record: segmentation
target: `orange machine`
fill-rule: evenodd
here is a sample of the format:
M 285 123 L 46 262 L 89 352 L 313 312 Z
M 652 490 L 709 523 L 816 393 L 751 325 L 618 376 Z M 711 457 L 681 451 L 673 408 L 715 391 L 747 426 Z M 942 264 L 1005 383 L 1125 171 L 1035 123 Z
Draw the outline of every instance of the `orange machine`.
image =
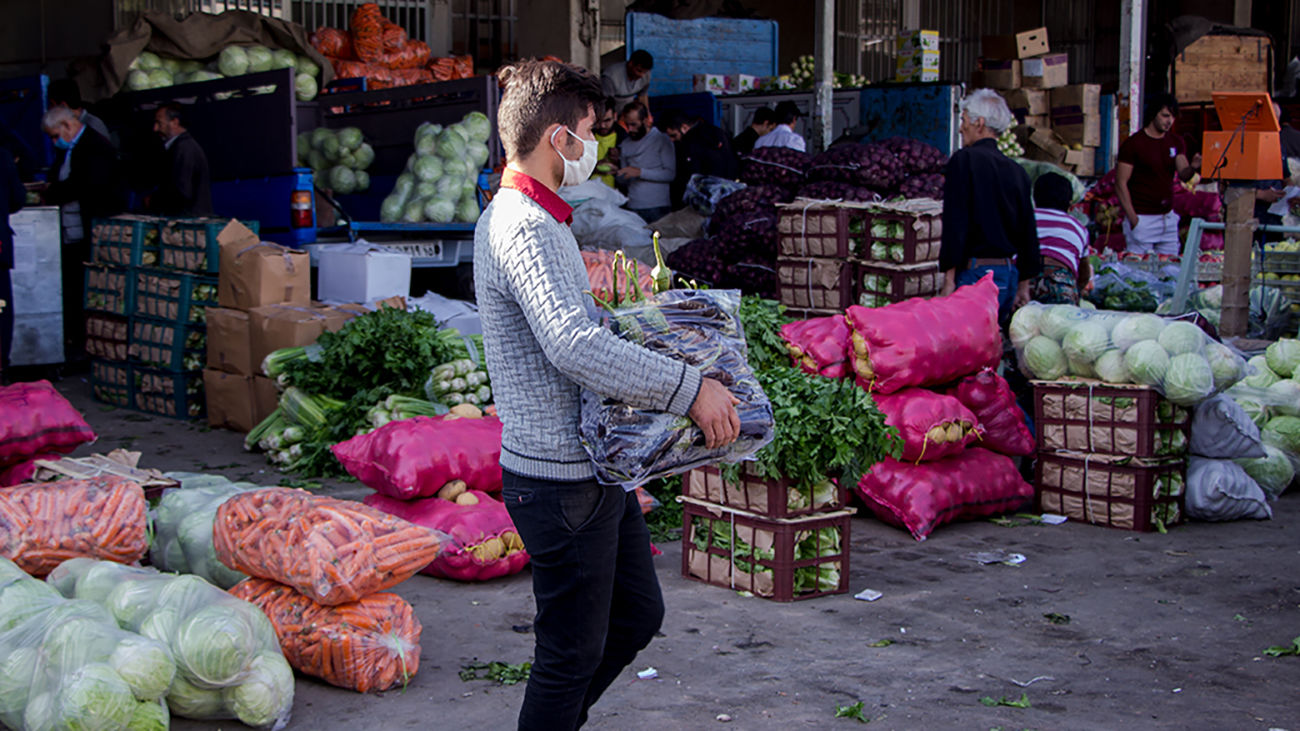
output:
M 1217 114 L 1224 131 L 1207 131 L 1202 134 L 1202 179 L 1247 180 L 1276 180 L 1284 177 L 1279 136 L 1280 127 L 1268 94 L 1259 92 L 1214 92 L 1213 99 Z

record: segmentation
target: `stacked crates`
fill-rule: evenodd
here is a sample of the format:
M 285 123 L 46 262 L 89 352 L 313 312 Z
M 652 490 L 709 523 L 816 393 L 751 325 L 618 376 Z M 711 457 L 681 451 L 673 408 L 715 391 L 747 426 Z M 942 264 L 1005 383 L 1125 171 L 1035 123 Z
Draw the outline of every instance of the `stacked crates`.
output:
M 133 214 L 95 220 L 92 226 L 92 254 L 85 271 L 86 349 L 92 359 L 91 378 L 95 398 L 113 405 L 182 419 L 199 418 L 204 412 L 202 371 L 206 344 L 205 307 L 217 305 L 218 235 L 228 221 L 216 219 L 167 219 Z M 256 221 L 247 225 L 256 232 Z

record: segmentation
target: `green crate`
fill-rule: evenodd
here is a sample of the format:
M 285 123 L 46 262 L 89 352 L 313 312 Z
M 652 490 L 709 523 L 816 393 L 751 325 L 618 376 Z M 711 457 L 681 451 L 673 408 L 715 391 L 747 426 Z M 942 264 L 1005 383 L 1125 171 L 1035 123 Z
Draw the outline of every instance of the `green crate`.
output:
M 133 408 L 133 395 L 134 382 L 131 364 L 93 359 L 91 363 L 91 382 L 94 398 L 101 402 L 123 408 Z
M 150 318 L 134 317 L 131 321 L 129 353 L 131 361 L 145 366 L 174 371 L 196 371 L 204 368 L 206 348 L 206 332 L 204 327 Z
M 87 312 L 85 319 L 85 350 L 91 358 L 117 362 L 126 362 L 129 358 L 129 347 L 131 331 L 129 317 L 93 312 Z
M 160 233 L 162 219 L 156 217 L 127 215 L 93 220 L 91 233 L 92 249 L 92 259 L 93 263 L 132 267 L 143 266 L 157 266 L 159 262 Z
M 134 407 L 138 411 L 187 420 L 205 416 L 205 404 L 202 372 L 178 372 L 134 366 L 132 370 L 133 399 Z
M 135 302 L 134 298 L 136 278 L 131 270 L 122 267 L 94 264 L 87 264 L 84 273 L 84 306 L 86 310 L 124 316 L 134 313 Z
M 163 224 L 161 232 L 161 266 L 190 272 L 216 274 L 219 270 L 219 234 L 232 219 L 172 219 Z M 259 233 L 259 225 L 257 221 L 241 222 L 254 233 Z
M 158 269 L 139 269 L 135 271 L 134 315 L 187 324 L 203 324 L 206 320 L 205 307 L 218 306 L 217 278 L 208 276 Z

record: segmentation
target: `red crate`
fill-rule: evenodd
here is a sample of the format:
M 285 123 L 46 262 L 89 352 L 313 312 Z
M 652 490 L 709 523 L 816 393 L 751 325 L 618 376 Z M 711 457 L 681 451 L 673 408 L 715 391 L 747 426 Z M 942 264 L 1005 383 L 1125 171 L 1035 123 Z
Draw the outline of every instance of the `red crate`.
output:
M 864 224 L 869 215 L 868 211 L 860 206 L 840 204 L 802 201 L 778 206 L 778 256 L 794 258 L 848 258 L 856 249 L 861 238 Z
M 867 307 L 879 307 L 917 297 L 930 297 L 938 294 L 944 278 L 936 263 L 929 263 L 901 266 L 886 265 L 860 261 L 855 263 L 854 285 L 856 290 L 855 303 Z
M 683 498 L 682 577 L 781 602 L 788 602 L 847 592 L 849 584 L 851 509 L 802 518 L 772 519 Z M 803 540 L 819 540 L 816 532 L 828 528 L 838 529 L 838 545 L 817 548 L 815 554 L 828 553 L 813 558 L 795 559 L 796 548 Z M 809 568 L 827 572 L 824 577 L 836 583 L 823 587 L 814 578 L 812 587 L 796 587 L 796 571 Z M 716 525 L 724 536 L 737 537 L 761 555 L 738 555 L 733 540 L 721 541 L 714 529 Z M 800 571 L 799 576 L 806 577 L 808 573 Z
M 854 266 L 847 260 L 818 258 L 808 259 L 782 259 L 777 260 L 777 276 L 778 300 L 788 308 L 838 311 L 842 312 L 854 302 Z
M 790 479 L 771 480 L 756 475 L 750 462 L 741 466 L 740 485 L 726 481 L 717 467 L 703 467 L 690 471 L 683 479 L 683 496 L 701 501 L 737 509 L 771 518 L 784 518 L 819 514 L 841 509 L 847 504 L 847 493 L 838 483 L 824 496 L 815 496 L 811 488 L 796 488 Z M 800 496 L 794 498 L 796 507 L 792 507 L 792 492 Z
M 885 212 L 872 212 L 865 222 L 861 237 L 855 251 L 858 258 L 877 264 L 896 266 L 938 262 L 940 253 L 942 227 L 940 215 Z M 889 249 L 897 252 L 901 247 L 901 257 L 890 256 Z M 885 252 L 880 250 L 883 245 Z
M 1062 450 L 1143 458 L 1180 458 L 1186 456 L 1191 420 L 1190 410 L 1174 405 L 1149 386 L 1108 384 L 1093 380 L 1062 380 L 1058 381 L 1034 381 L 1034 423 L 1038 448 L 1047 451 Z
M 1071 519 L 1098 525 L 1142 532 L 1157 530 L 1159 526 L 1171 527 L 1183 523 L 1186 476 L 1186 463 L 1181 460 L 1146 462 L 1129 458 L 1069 452 L 1044 452 L 1038 452 L 1035 470 L 1037 506 L 1040 511 L 1065 515 Z

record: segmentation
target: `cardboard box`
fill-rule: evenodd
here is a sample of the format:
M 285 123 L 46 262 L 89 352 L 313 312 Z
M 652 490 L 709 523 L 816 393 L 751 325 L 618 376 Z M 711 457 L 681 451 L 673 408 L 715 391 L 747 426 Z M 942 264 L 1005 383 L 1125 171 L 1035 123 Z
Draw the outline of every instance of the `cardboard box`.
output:
M 271 304 L 287 303 L 305 307 L 311 304 L 310 258 L 308 253 L 260 241 L 258 235 L 237 221 L 231 221 L 218 236 L 220 248 L 220 269 L 218 285 L 218 299 L 221 307 L 244 310 Z
M 319 253 L 317 287 L 318 298 L 326 301 L 364 303 L 393 296 L 405 296 L 411 293 L 411 257 L 407 254 L 371 244 L 359 243 L 322 247 Z
M 983 83 L 988 88 L 1009 90 L 1018 88 L 1022 86 L 1021 61 L 1012 59 L 1008 60 L 983 59 L 980 61 Z
M 897 52 L 901 55 L 910 50 L 928 50 L 937 52 L 940 48 L 939 35 L 938 30 L 906 30 L 897 35 Z
M 1050 162 L 1058 164 L 1063 163 L 1069 149 L 1053 130 L 1041 129 L 1035 129 L 1029 136 L 1024 146 L 1027 158 L 1031 159 Z
M 1000 91 L 1012 113 L 1019 118 L 1030 116 L 1036 116 L 1049 115 L 1051 108 L 1049 102 L 1049 92 L 1045 90 L 1020 88 Z
M 310 307 L 301 307 L 294 305 L 270 305 L 250 310 L 250 346 L 253 363 L 260 365 L 266 355 L 281 348 L 303 346 L 313 344 L 324 331 L 338 331 L 355 313 L 335 308 L 322 306 Z
M 695 74 L 693 77 L 693 91 L 697 93 L 706 92 L 717 94 L 725 93 L 727 90 L 727 81 L 725 75 L 717 74 Z
M 1096 115 L 1099 111 L 1100 95 L 1100 84 L 1074 84 L 1052 89 L 1047 93 L 1050 98 L 1050 112 L 1040 112 L 1058 116 Z
M 1067 85 L 1069 81 L 1068 64 L 1068 54 L 1061 53 L 1044 55 L 1036 58 L 1022 60 L 1022 71 L 1023 85 L 1027 88 L 1050 89 Z
M 230 429 L 243 433 L 250 431 L 258 422 L 254 415 L 253 377 L 237 375 L 209 369 L 204 371 L 204 390 L 207 402 L 208 424 L 213 427 Z
M 208 369 L 238 375 L 251 376 L 260 371 L 260 361 L 253 362 L 251 351 L 249 313 L 241 310 L 208 307 L 206 312 L 207 334 L 207 357 L 206 361 Z
M 938 71 L 940 67 L 940 51 L 916 50 L 906 55 L 899 55 L 897 62 L 897 72 L 909 74 L 915 71 Z
M 1093 114 L 1091 115 L 1065 116 L 1052 116 L 1052 128 L 1067 145 L 1099 146 L 1100 142 L 1100 115 Z
M 260 423 L 268 417 L 278 407 L 280 394 L 273 380 L 260 374 L 252 378 L 253 416 L 255 424 Z
M 1077 176 L 1084 177 L 1091 177 L 1096 175 L 1097 152 L 1098 148 L 1094 146 L 1085 146 L 1080 152 L 1079 159 L 1075 166 L 1074 172 Z
M 1046 115 L 1026 115 L 1023 119 L 1023 124 L 1027 125 L 1036 129 L 1052 129 L 1050 118 Z
M 927 70 L 915 69 L 908 73 L 900 72 L 896 74 L 895 81 L 902 82 L 935 82 L 939 81 L 939 70 Z
M 982 37 L 981 54 L 986 57 L 996 59 L 1025 59 L 1050 52 L 1047 29 L 1043 27 L 1008 35 L 986 35 Z
M 743 93 L 755 91 L 758 87 L 758 77 L 753 75 L 743 74 L 737 74 L 726 77 L 727 85 L 727 91 L 730 93 Z

